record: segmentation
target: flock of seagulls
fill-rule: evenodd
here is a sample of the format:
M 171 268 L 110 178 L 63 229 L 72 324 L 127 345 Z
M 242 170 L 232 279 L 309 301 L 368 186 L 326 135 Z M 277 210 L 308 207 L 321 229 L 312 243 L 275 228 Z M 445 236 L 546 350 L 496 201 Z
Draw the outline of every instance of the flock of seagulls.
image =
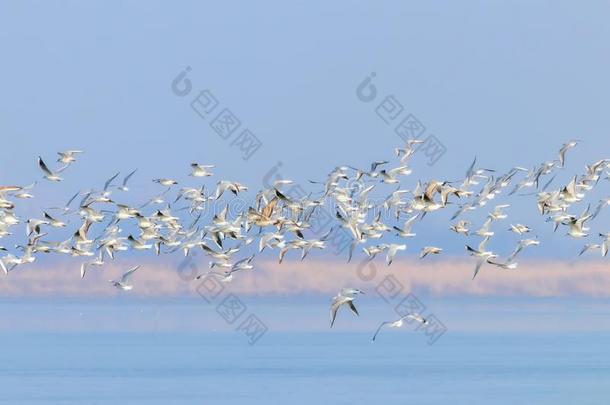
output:
M 25 223 L 26 240 L 11 249 L 1 246 L 0 268 L 7 275 L 35 261 L 42 254 L 60 254 L 80 259 L 80 277 L 84 279 L 91 268 L 103 269 L 105 264 L 128 251 L 149 251 L 158 256 L 181 251 L 185 256 L 197 248 L 210 258 L 209 269 L 196 277 L 213 276 L 227 283 L 245 272 L 253 271 L 255 255 L 264 251 L 276 251 L 280 264 L 290 252 L 298 251 L 302 261 L 312 250 L 324 250 L 335 227 L 343 227 L 352 240 L 347 259 L 351 260 L 355 252 L 361 250 L 370 261 L 382 254 L 388 266 L 407 250 L 407 241 L 415 237 L 422 220 L 428 215 L 454 208 L 449 230 L 465 238 L 465 252 L 473 258 L 473 280 L 486 265 L 502 270 L 518 268 L 517 259 L 527 250 L 540 244 L 531 226 L 520 223 L 503 224 L 500 229 L 514 234 L 520 239 L 505 257 L 487 247 L 499 230 L 497 224 L 508 219 L 509 204 L 500 204 L 487 211 L 487 205 L 503 193 L 508 197 L 534 195 L 538 212 L 555 230 L 564 229 L 567 237 L 581 239 L 590 236 L 590 225 L 610 203 L 610 198 L 605 198 L 580 212 L 575 212 L 574 204 L 581 202 L 601 181 L 609 178 L 610 160 L 604 159 L 586 165 L 584 173 L 572 176 L 568 183 L 552 190 L 551 186 L 560 170 L 564 170 L 569 151 L 580 142 L 572 139 L 561 147 L 556 158 L 529 169 L 517 166 L 504 173 L 477 166 L 476 157 L 462 179 L 417 181 L 412 188 L 403 188 L 405 181 L 412 173 L 409 163 L 421 141 L 413 139 L 395 150 L 395 161 L 385 160 L 374 161 L 366 168 L 339 165 L 322 181 L 309 181 L 321 186 L 319 191 L 300 198 L 290 197 L 286 189 L 294 181 L 282 179 L 257 192 L 253 204 L 239 213 L 229 213 L 229 202 L 249 189 L 236 181 L 219 180 L 215 184 L 202 182 L 214 176 L 215 165 L 191 163 L 189 176 L 199 184 L 186 186 L 171 178 L 156 178 L 151 180 L 161 188 L 158 193 L 140 204 L 132 205 L 121 203 L 137 170 L 133 170 L 123 177 L 117 172 L 96 189 L 81 190 L 72 195 L 64 206 L 45 209 L 38 218 L 21 219 L 16 213 L 18 200 L 34 198 L 35 183 L 28 186 L 0 186 L 0 240 L 13 234 L 13 227 Z M 55 167 L 50 167 L 40 156 L 37 162 L 45 181 L 60 183 L 83 154 L 81 149 L 59 152 Z M 345 306 L 358 316 L 354 301 L 363 291 L 353 288 L 343 288 L 332 300 L 330 311 L 330 327 L 334 325 L 340 307 Z M 336 223 L 325 235 L 315 235 L 311 229 L 311 218 L 330 201 Z M 610 240 L 610 233 L 599 233 L 599 241 L 583 245 L 580 255 L 596 250 L 606 257 Z M 415 312 L 395 321 L 383 322 L 376 331 L 373 340 L 384 327 L 399 328 L 407 321 L 415 321 L 424 325 L 428 322 Z M 110 286 L 126 291 L 133 289 L 132 280 L 140 265 L 126 271 L 120 280 L 110 280 Z M 418 254 L 421 261 L 443 253 L 443 247 L 425 245 Z M 372 198 L 373 191 L 382 187 L 394 188 L 382 201 Z M 210 218 L 205 218 L 206 207 L 213 204 L 224 208 Z M 478 226 L 473 218 L 473 211 L 484 212 L 484 219 Z M 65 238 L 53 239 L 51 235 L 65 228 Z

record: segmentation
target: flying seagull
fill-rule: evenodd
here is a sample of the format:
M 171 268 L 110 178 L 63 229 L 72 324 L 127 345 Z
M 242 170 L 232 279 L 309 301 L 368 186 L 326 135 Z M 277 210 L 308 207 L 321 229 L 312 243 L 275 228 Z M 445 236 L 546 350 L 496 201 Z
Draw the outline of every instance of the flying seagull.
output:
M 39 156 L 38 160 L 38 164 L 40 168 L 44 173 L 44 178 L 50 181 L 57 182 L 64 180 L 57 174 L 63 171 L 67 166 L 64 166 L 55 172 L 51 171 L 40 156 Z
M 364 292 L 358 289 L 350 288 L 343 288 L 333 299 L 330 309 L 330 316 L 331 320 L 330 327 L 334 325 L 338 309 L 343 305 L 347 305 L 354 314 L 359 315 L 358 311 L 354 305 L 353 301 L 358 294 L 364 294 Z
M 137 270 L 141 267 L 139 265 L 130 269 L 123 274 L 120 280 L 121 281 L 109 280 L 109 281 L 113 286 L 122 290 L 127 291 L 131 290 L 133 287 L 133 285 L 129 284 L 129 280 L 131 275 Z
M 427 320 L 421 316 L 417 314 L 408 314 L 395 321 L 390 321 L 382 322 L 377 329 L 371 341 L 375 341 L 377 336 L 383 327 L 387 326 L 391 328 L 401 328 L 405 324 L 405 320 L 409 319 L 420 323 L 423 325 L 429 324 Z

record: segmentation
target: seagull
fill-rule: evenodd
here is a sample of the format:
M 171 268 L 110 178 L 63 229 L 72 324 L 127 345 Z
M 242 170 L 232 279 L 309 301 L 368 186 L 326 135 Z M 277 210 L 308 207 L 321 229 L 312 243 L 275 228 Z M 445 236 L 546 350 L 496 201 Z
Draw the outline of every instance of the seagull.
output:
M 38 182 L 35 182 L 25 187 L 21 187 L 12 195 L 16 198 L 25 199 L 29 199 L 34 198 L 34 196 L 26 190 L 30 190 L 34 188 L 37 183 Z M 2 195 L 2 191 L 0 191 L 0 196 Z
M 61 168 L 56 171 L 58 172 L 52 172 L 45 163 L 39 155 L 38 162 L 38 164 L 40 168 L 45 174 L 43 177 L 48 180 L 54 182 L 58 182 L 62 180 L 63 180 L 58 174 L 64 170 L 69 166 L 64 166 Z
M 370 173 L 374 173 L 379 166 L 384 165 L 389 163 L 391 162 L 387 161 L 383 160 L 385 161 L 376 161 L 371 163 Z
M 494 208 L 494 211 L 489 214 L 489 218 L 493 220 L 505 219 L 507 216 L 502 210 L 510 206 L 509 204 L 502 204 L 504 205 L 499 205 Z
M 589 228 L 584 226 L 584 224 L 591 216 L 586 210 L 580 217 L 571 217 L 568 221 L 569 230 L 566 235 L 576 238 L 580 238 L 588 236 Z
M 560 196 L 565 202 L 570 203 L 578 202 L 582 200 L 586 194 L 578 192 L 577 181 L 577 176 L 574 176 L 570 182 L 560 191 Z
M 488 263 L 497 267 L 499 267 L 505 269 L 516 269 L 518 264 L 515 262 L 508 261 L 504 263 L 497 262 L 490 259 L 488 259 L 487 262 Z
M 107 180 L 104 184 L 103 191 L 105 192 L 112 186 L 112 182 L 119 176 L 120 172 L 117 172 Z
M 404 238 L 417 236 L 411 230 L 414 222 L 417 218 L 419 214 L 416 214 L 408 219 L 404 224 L 402 229 L 398 227 L 394 226 L 394 229 L 399 232 L 398 233 L 397 235 Z
M 153 179 L 153 183 L 154 182 L 167 187 L 170 187 L 179 183 L 177 181 L 172 179 L 159 178 L 157 179 Z
M 218 181 L 217 185 L 216 194 L 214 198 L 217 200 L 223 195 L 226 190 L 229 190 L 235 195 L 242 191 L 246 191 L 247 187 L 241 184 L 236 182 L 226 181 Z
M 495 257 L 495 255 L 493 255 L 493 252 L 485 250 L 486 249 L 486 245 L 490 238 L 491 237 L 485 237 L 479 244 L 477 249 L 472 248 L 468 245 L 466 245 L 466 250 L 473 256 L 474 256 L 486 259 L 493 256 Z
M 259 252 L 262 252 L 266 247 L 272 248 L 276 247 L 284 238 L 284 235 L 280 233 L 267 233 L 260 236 L 259 241 Z
M 130 277 L 134 272 L 140 268 L 140 266 L 139 265 L 130 269 L 123 274 L 120 280 L 120 281 L 109 280 L 109 281 L 113 286 L 122 290 L 127 291 L 131 290 L 133 287 L 133 285 L 128 284 Z
M 208 177 L 213 175 L 213 173 L 212 173 L 207 170 L 216 167 L 213 165 L 201 165 L 197 163 L 193 163 L 192 162 L 191 167 L 192 172 L 191 172 L 190 176 L 195 177 Z
M 130 235 L 126 238 L 131 242 L 133 250 L 148 250 L 154 247 L 150 244 L 146 244 L 140 240 L 139 239 L 135 239 L 132 235 Z
M 594 219 L 598 216 L 602 209 L 608 206 L 610 206 L 610 197 L 608 197 L 600 200 L 596 209 L 594 213 L 591 218 L 592 221 Z
M 231 281 L 235 272 L 243 270 L 250 270 L 254 268 L 251 263 L 255 255 L 254 254 L 249 257 L 240 260 L 234 264 L 231 264 L 225 261 L 215 262 L 211 262 L 209 267 L 230 267 L 230 270 L 221 273 L 217 272 L 211 272 L 207 274 L 210 274 L 220 276 L 222 277 L 222 281 L 227 282 Z M 200 275 L 195 278 L 197 279 L 201 279 L 203 275 Z
M 451 226 L 450 229 L 455 232 L 459 234 L 462 234 L 468 236 L 469 234 L 469 228 L 470 224 L 468 221 L 464 220 L 460 220 L 459 222 Z
M 490 237 L 494 235 L 494 232 L 490 230 L 491 224 L 493 220 L 489 216 L 481 228 L 474 233 L 477 235 L 483 237 Z
M 431 246 L 427 246 L 423 248 L 422 249 L 420 253 L 420 259 L 422 259 L 426 257 L 427 255 L 432 254 L 439 254 L 442 252 L 442 248 L 435 247 Z
M 362 250 L 366 253 L 369 258 L 369 260 L 373 260 L 376 256 L 378 254 L 382 252 L 386 249 L 386 245 L 382 245 L 378 245 L 366 247 L 365 246 Z
M 151 204 L 161 204 L 165 203 L 163 196 L 169 192 L 171 188 L 169 186 L 165 191 L 160 194 L 155 196 L 139 207 L 141 209 Z
M 131 172 L 125 177 L 124 178 L 121 186 L 117 187 L 118 189 L 118 190 L 126 192 L 130 190 L 129 189 L 127 186 L 127 183 L 132 176 L 136 173 L 138 169 L 136 169 Z
M 409 175 L 413 171 L 406 166 L 401 166 L 387 171 L 385 169 L 380 171 L 379 174 L 382 178 L 382 182 L 388 184 L 396 184 L 400 182 L 397 178 L 398 175 Z
M 399 250 L 404 250 L 406 249 L 406 245 L 402 244 L 403 245 L 397 244 L 389 244 L 385 246 L 387 247 L 386 262 L 387 266 L 391 265 L 395 256 Z
M 520 223 L 514 225 L 512 224 L 511 224 L 509 229 L 508 230 L 520 235 L 527 233 L 531 231 L 531 228 L 528 227 L 522 224 L 518 224 Z
M 56 162 L 60 162 L 64 164 L 69 165 L 74 162 L 76 161 L 75 154 L 79 154 L 84 152 L 80 150 L 69 150 L 62 152 L 58 152 L 59 157 Z
M 88 266 L 95 266 L 99 267 L 103 265 L 104 265 L 104 250 L 100 250 L 99 254 L 96 260 L 89 262 L 83 262 L 81 265 L 80 272 L 81 278 L 84 278 Z
M 395 155 L 399 158 L 401 163 L 405 163 L 407 159 L 408 159 L 416 152 L 417 148 L 412 145 L 421 144 L 425 142 L 423 140 L 415 139 L 411 139 L 406 142 L 405 148 L 395 148 Z
M 334 325 L 338 309 L 343 305 L 347 305 L 354 314 L 359 315 L 358 311 L 354 305 L 353 301 L 358 294 L 364 294 L 364 292 L 358 289 L 352 288 L 343 288 L 333 299 L 330 309 L 330 316 L 331 320 L 330 327 Z
M 517 246 L 513 252 L 509 257 L 507 262 L 511 262 L 516 256 L 519 253 L 526 247 L 531 246 L 536 246 L 540 245 L 540 241 L 535 239 L 522 239 L 524 240 L 520 240 Z
M 477 249 L 473 248 L 466 244 L 466 249 L 471 255 L 479 258 L 476 264 L 473 276 L 473 281 L 476 276 L 485 262 L 489 262 L 492 259 L 498 256 L 491 251 L 486 251 L 486 245 L 490 238 L 491 237 L 485 237 L 480 243 Z
M 373 336 L 372 341 L 374 341 L 382 328 L 386 325 L 391 328 L 401 328 L 404 324 L 406 319 L 414 320 L 424 325 L 429 324 L 428 320 L 417 314 L 408 314 L 395 321 L 390 321 L 382 322 L 377 329 Z
M 78 192 L 73 195 L 69 200 L 64 207 L 57 207 L 49 208 L 49 210 L 52 210 L 63 211 L 63 214 L 67 214 L 70 210 L 70 206 L 72 203 L 81 193 L 79 190 Z
M 559 157 L 560 167 L 564 168 L 565 158 L 566 152 L 570 149 L 575 147 L 579 141 L 575 140 L 571 140 L 567 142 L 563 144 L 563 145 L 559 151 Z
M 580 256 L 589 251 L 589 250 L 600 249 L 602 248 L 602 245 L 598 244 L 587 244 L 586 243 L 579 253 L 579 257 Z
M 63 228 L 67 226 L 67 224 L 52 217 L 46 212 L 44 212 L 44 217 L 46 221 L 46 224 L 52 227 L 57 228 Z

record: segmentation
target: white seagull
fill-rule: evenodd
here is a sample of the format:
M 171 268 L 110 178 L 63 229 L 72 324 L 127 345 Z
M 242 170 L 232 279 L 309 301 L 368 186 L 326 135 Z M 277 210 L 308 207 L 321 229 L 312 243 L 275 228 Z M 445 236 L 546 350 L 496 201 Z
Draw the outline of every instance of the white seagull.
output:
M 63 171 L 68 166 L 64 166 L 55 172 L 51 171 L 39 155 L 38 162 L 38 164 L 41 170 L 45 173 L 44 178 L 50 181 L 57 182 L 64 180 L 57 174 Z
M 129 279 L 130 277 L 134 272 L 140 268 L 140 266 L 139 265 L 130 269 L 123 274 L 120 280 L 121 281 L 109 280 L 109 281 L 113 286 L 122 290 L 127 291 L 131 290 L 133 287 L 133 285 L 129 284 Z
M 62 152 L 58 152 L 56 153 L 60 156 L 59 157 L 56 162 L 60 162 L 66 165 L 70 165 L 72 163 L 76 161 L 75 154 L 79 154 L 84 152 L 80 150 L 69 150 L 67 151 Z
M 364 292 L 358 289 L 350 288 L 343 288 L 333 299 L 330 309 L 330 316 L 331 320 L 330 327 L 334 325 L 338 309 L 343 305 L 347 305 L 354 314 L 359 315 L 357 310 L 353 303 L 353 301 L 358 294 L 364 294 Z
M 377 329 L 372 339 L 374 341 L 382 328 L 386 325 L 391 328 L 401 328 L 404 324 L 407 319 L 413 320 L 420 323 L 423 325 L 429 324 L 427 320 L 421 316 L 417 314 L 408 314 L 395 321 L 390 321 L 382 322 Z

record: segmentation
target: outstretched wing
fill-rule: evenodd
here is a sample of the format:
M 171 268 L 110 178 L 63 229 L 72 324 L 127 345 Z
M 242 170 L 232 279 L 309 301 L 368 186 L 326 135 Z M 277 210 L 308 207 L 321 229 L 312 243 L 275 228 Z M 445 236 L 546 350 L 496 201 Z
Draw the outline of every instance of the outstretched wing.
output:
M 120 172 L 117 172 L 117 173 L 107 180 L 104 185 L 103 191 L 107 191 L 108 188 L 112 182 L 113 181 L 119 176 Z
M 372 341 L 375 341 L 376 338 L 381 329 L 390 322 L 382 322 L 377 329 L 372 339 Z
M 124 178 L 122 185 L 125 186 L 126 186 L 126 184 L 132 176 L 136 173 L 138 169 L 135 169 Z
M 336 300 L 331 304 L 330 313 L 330 317 L 331 321 L 330 326 L 332 328 L 334 324 L 336 317 L 337 311 L 341 304 Z
M 485 259 L 482 259 L 482 258 L 478 260 L 476 265 L 475 268 L 473 278 L 473 281 L 475 277 L 476 277 L 482 266 L 485 261 Z
M 45 163 L 39 155 L 38 162 L 39 166 L 43 172 L 45 172 L 48 176 L 52 176 L 53 174 L 49 169 Z
M 126 283 L 131 275 L 137 270 L 140 268 L 140 265 L 139 265 L 130 269 L 126 272 L 123 275 L 121 279 L 121 283 Z
M 359 316 L 359 314 L 356 308 L 351 300 L 347 302 L 347 304 L 353 313 Z

